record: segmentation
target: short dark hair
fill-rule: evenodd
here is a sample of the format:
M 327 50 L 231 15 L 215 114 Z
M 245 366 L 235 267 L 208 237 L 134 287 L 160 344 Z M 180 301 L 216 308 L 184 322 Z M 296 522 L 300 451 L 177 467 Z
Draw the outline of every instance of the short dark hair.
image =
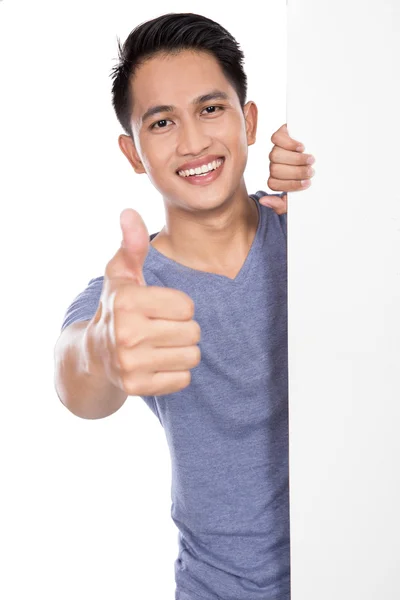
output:
M 207 17 L 191 13 L 168 13 L 141 24 L 134 28 L 128 36 L 122 48 L 118 37 L 118 64 L 112 68 L 111 75 L 113 81 L 112 88 L 112 103 L 118 120 L 124 130 L 129 136 L 133 137 L 130 122 L 133 103 L 133 99 L 131 94 L 130 81 L 139 66 L 156 54 L 177 54 L 183 50 L 194 50 L 206 52 L 214 57 L 218 62 L 225 76 L 236 91 L 242 108 L 246 104 L 247 84 L 247 77 L 243 69 L 244 55 L 234 37 L 220 25 Z

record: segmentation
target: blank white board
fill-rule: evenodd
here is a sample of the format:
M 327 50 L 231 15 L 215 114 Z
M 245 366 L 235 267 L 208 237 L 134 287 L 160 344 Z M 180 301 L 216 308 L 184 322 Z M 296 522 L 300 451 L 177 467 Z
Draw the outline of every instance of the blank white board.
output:
M 300 194 L 289 194 L 288 225 L 289 375 L 292 600 L 398 600 L 400 596 L 400 317 L 400 84 L 400 5 L 397 0 L 335 0 L 288 0 L 287 11 L 288 25 L 287 120 L 290 136 L 305 143 L 306 151 L 317 157 L 312 187 Z

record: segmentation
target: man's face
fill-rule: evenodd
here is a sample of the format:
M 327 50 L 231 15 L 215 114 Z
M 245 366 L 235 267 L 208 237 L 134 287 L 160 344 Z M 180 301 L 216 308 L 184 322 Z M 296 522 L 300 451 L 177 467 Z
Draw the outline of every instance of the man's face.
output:
M 254 143 L 257 117 L 257 110 L 254 102 L 247 103 L 243 113 L 236 91 L 227 80 L 215 58 L 205 53 L 184 51 L 177 55 L 156 55 L 139 67 L 131 84 L 133 95 L 132 127 L 134 142 L 131 146 L 129 159 L 138 173 L 146 172 L 153 184 L 168 203 L 188 208 L 201 209 L 214 207 L 233 195 L 241 182 L 247 159 L 249 144 Z M 211 169 L 204 175 L 193 174 L 189 169 L 202 168 L 202 172 Z

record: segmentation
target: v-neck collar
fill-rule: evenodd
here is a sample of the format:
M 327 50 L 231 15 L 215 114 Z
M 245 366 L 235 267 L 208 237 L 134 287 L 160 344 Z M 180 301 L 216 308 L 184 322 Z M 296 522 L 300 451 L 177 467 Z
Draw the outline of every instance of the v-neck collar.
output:
M 156 256 L 158 261 L 159 261 L 182 272 L 195 274 L 199 277 L 205 277 L 228 282 L 232 284 L 239 284 L 245 279 L 250 267 L 254 255 L 257 251 L 261 242 L 261 237 L 260 233 L 262 222 L 261 207 L 254 195 L 248 196 L 255 202 L 258 212 L 258 225 L 251 247 L 243 264 L 237 275 L 233 278 L 223 275 L 191 268 L 176 261 L 168 257 L 163 254 L 150 244 L 149 247 L 149 252 Z

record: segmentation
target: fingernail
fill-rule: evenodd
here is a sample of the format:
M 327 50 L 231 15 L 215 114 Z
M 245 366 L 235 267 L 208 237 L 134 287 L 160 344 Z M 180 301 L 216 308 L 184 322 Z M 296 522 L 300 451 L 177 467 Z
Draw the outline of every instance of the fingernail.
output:
M 309 180 L 302 180 L 301 182 L 301 186 L 303 187 L 307 187 L 311 185 L 311 181 Z
M 296 148 L 296 152 L 297 151 L 301 152 L 305 150 L 305 149 L 304 145 L 300 145 Z
M 312 156 L 310 156 L 307 160 L 307 164 L 309 164 L 310 165 L 315 163 L 315 158 Z

